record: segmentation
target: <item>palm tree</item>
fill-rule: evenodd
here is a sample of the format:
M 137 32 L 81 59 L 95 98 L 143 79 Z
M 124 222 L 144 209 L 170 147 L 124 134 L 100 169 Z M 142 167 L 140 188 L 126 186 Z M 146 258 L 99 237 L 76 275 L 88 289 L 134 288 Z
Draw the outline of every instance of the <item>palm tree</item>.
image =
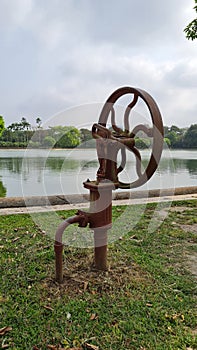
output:
M 37 128 L 40 129 L 41 127 L 42 121 L 38 116 L 36 119 Z
M 13 137 L 14 135 L 17 139 L 18 137 L 17 133 L 14 132 L 17 132 L 20 128 L 20 124 L 18 123 L 13 123 L 9 125 L 7 129 L 10 131 L 11 131 L 11 142 L 13 142 Z
M 23 118 L 22 116 L 21 122 L 21 124 L 20 122 L 23 132 L 24 130 L 24 137 L 25 135 L 24 140 L 24 141 L 28 142 L 28 131 L 31 127 L 31 125 L 24 116 Z
M 22 116 L 21 123 L 21 124 L 23 128 L 24 131 L 25 129 L 28 130 L 30 129 L 31 125 L 24 116 L 23 118 Z
M 38 135 L 38 139 L 41 144 L 41 129 L 40 131 L 41 127 L 42 121 L 38 116 L 36 119 L 37 129 L 39 130 L 37 131 Z

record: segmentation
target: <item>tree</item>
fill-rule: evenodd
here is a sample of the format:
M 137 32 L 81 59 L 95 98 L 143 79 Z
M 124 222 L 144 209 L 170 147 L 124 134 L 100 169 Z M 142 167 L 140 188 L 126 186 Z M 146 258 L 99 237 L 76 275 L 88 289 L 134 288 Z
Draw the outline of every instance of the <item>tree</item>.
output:
M 82 148 L 86 147 L 90 148 L 95 147 L 95 139 L 93 139 L 92 133 L 93 132 L 88 129 L 84 128 L 82 128 L 81 130 L 80 128 L 80 133 L 81 143 L 80 147 Z
M 38 117 L 36 118 L 37 130 L 39 143 L 41 143 L 41 128 L 42 120 Z
M 20 125 L 21 124 L 23 130 L 29 130 L 31 126 L 30 124 L 25 117 L 22 117 L 21 121 Z
M 172 132 L 173 131 L 178 134 L 181 133 L 181 129 L 174 125 L 171 126 L 169 131 Z
M 31 127 L 31 125 L 24 116 L 23 118 L 22 116 L 21 122 L 18 124 L 20 124 L 22 129 L 24 132 L 24 142 L 28 142 L 29 138 L 29 134 L 28 132 Z
M 164 148 L 170 148 L 171 147 L 171 143 L 169 139 L 169 138 L 164 137 Z
M 178 136 L 176 132 L 173 130 L 172 131 L 168 131 L 170 132 L 166 135 L 166 137 L 170 142 L 171 147 L 174 148 L 176 147 L 176 144 L 178 140 Z
M 38 116 L 36 119 L 37 128 L 40 129 L 41 127 L 42 121 Z
M 192 124 L 194 125 L 191 125 L 187 131 L 184 136 L 183 142 L 183 146 L 187 148 L 197 148 L 197 124 Z
M 1 137 L 1 141 L 8 142 L 12 141 L 11 140 L 11 131 L 7 128 L 5 128 L 2 133 L 0 139 Z
M 2 116 L 0 116 L 0 137 L 5 127 L 5 125 L 4 120 Z
M 147 138 L 137 137 L 135 139 L 135 146 L 140 149 L 145 149 L 150 147 L 150 139 Z
M 170 129 L 168 126 L 164 126 L 164 135 L 167 135 L 169 133 Z
M 188 24 L 184 30 L 185 34 L 186 32 L 186 37 L 189 41 L 190 38 L 192 40 L 197 39 L 197 18 L 196 18 Z M 194 8 L 197 14 L 197 0 L 194 0 L 196 5 L 195 4 Z
M 90 140 L 94 137 L 92 137 L 92 133 L 89 129 L 83 128 L 81 129 L 80 130 L 80 134 L 82 143 Z
M 49 146 L 49 148 L 54 146 L 56 142 L 56 140 L 51 136 L 46 136 L 43 141 L 43 145 L 48 148 Z
M 80 143 L 80 134 L 79 130 L 74 127 L 67 127 L 67 130 L 65 130 L 64 134 L 57 142 L 56 146 L 62 148 L 72 148 L 77 147 Z
M 50 128 L 51 130 L 51 135 L 56 141 L 56 147 L 65 148 L 72 148 L 77 147 L 80 143 L 80 133 L 78 129 L 72 126 L 55 126 Z
M 27 143 L 32 136 L 33 135 L 33 131 L 29 130 L 31 129 L 31 125 L 30 124 L 26 119 L 27 118 L 23 117 L 22 118 L 20 122 L 15 122 L 9 125 L 6 130 L 7 130 L 7 133 L 5 133 L 6 139 L 6 141 L 9 141 L 13 143 L 19 143 L 17 146 L 18 147 L 26 147 L 27 145 Z M 12 146 L 16 146 L 16 144 L 15 145 Z
M 170 126 L 172 127 L 164 126 L 164 135 L 166 144 L 164 145 L 166 146 L 174 148 L 183 148 L 183 138 L 186 131 L 186 129 L 184 128 L 180 128 L 175 125 Z

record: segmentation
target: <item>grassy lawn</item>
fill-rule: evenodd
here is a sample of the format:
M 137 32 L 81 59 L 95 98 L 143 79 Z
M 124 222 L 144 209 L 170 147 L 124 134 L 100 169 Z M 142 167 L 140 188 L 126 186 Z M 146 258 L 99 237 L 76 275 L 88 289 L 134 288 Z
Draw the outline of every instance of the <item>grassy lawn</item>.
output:
M 0 259 L 1 265 L 0 288 L 0 342 L 2 349 L 30 350 L 60 349 L 125 350 L 162 350 L 197 349 L 197 278 L 190 272 L 195 270 L 193 257 L 197 257 L 197 233 L 191 228 L 197 225 L 197 200 L 173 202 L 168 215 L 159 228 L 152 233 L 148 233 L 148 227 L 156 204 L 147 205 L 143 215 L 133 230 L 110 245 L 108 255 L 109 271 L 105 272 L 94 271 L 90 268 L 93 257 L 93 250 L 65 247 L 64 252 L 64 282 L 59 286 L 54 279 L 54 260 L 53 241 L 42 232 L 28 214 L 0 216 Z M 113 206 L 113 217 L 115 221 L 126 208 Z M 74 211 L 58 213 L 64 218 L 71 216 Z

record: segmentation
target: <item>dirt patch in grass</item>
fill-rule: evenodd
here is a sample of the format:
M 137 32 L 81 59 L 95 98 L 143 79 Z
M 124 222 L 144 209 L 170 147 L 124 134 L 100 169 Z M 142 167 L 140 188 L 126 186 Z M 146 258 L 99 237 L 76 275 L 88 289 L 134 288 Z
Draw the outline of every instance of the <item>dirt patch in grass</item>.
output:
M 193 239 L 192 237 L 188 240 L 187 241 L 185 246 L 186 250 L 188 247 L 192 248 L 189 253 L 187 249 L 185 256 L 186 256 L 186 260 L 185 262 L 187 267 L 192 274 L 193 275 L 197 278 L 197 257 L 196 246 L 197 248 L 196 239 L 197 230 L 196 215 L 196 209 L 195 207 L 183 206 L 173 206 L 170 208 L 170 212 L 175 214 L 176 216 L 172 222 L 172 226 L 176 226 L 182 230 L 187 233 L 191 233 L 193 235 Z
M 197 335 L 197 328 L 196 328 L 191 331 L 191 332 L 193 335 Z
M 197 280 L 197 252 L 192 252 L 191 254 L 187 255 L 187 263 L 189 270 L 195 277 Z M 179 225 L 181 229 L 185 231 L 185 232 L 189 232 L 195 234 L 197 234 L 197 224 L 182 224 L 180 225 Z M 192 246 L 197 246 L 197 244 L 193 242 L 192 241 Z
M 176 207 L 178 206 L 174 206 L 170 208 L 170 211 L 175 212 L 183 212 L 187 210 L 193 210 L 193 208 L 191 207 L 184 206 L 180 206 Z
M 197 224 L 187 225 L 181 224 L 180 226 L 184 231 L 194 233 L 195 234 L 196 233 L 197 235 Z
M 48 289 L 52 295 L 56 292 L 58 287 L 59 294 L 66 294 L 73 297 L 77 296 L 86 292 L 93 294 L 106 293 L 110 294 L 114 292 L 120 292 L 124 290 L 127 294 L 127 291 L 131 286 L 136 287 L 142 284 L 146 286 L 155 283 L 150 276 L 145 271 L 132 261 L 124 261 L 120 259 L 118 263 L 114 261 L 114 257 L 110 256 L 110 252 L 108 255 L 108 271 L 101 271 L 95 270 L 92 263 L 93 259 L 93 256 L 83 255 L 79 253 L 79 256 L 73 256 L 73 259 L 69 254 L 69 259 L 65 259 L 64 264 L 64 278 L 62 284 L 58 284 L 55 280 L 53 276 L 45 280 L 44 287 Z
M 188 267 L 190 271 L 195 277 L 197 280 L 197 252 L 195 252 L 192 254 L 187 256 L 187 261 Z
M 192 211 L 193 209 L 193 207 L 180 206 L 176 207 L 178 206 L 173 206 L 165 208 L 159 210 L 157 214 L 161 221 L 162 218 L 165 219 L 169 213 L 169 212 L 176 213 L 184 214 L 185 211 Z

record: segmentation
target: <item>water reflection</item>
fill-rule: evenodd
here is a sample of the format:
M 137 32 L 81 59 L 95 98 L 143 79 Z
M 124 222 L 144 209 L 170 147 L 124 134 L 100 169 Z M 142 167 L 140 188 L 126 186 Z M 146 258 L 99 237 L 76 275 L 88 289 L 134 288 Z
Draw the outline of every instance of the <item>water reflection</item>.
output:
M 6 197 L 7 190 L 3 184 L 1 180 L 0 181 L 0 197 Z
M 22 164 L 23 158 L 4 158 L 0 159 L 0 169 L 3 170 L 7 169 L 8 170 L 12 173 L 16 173 L 20 174 L 22 169 Z
M 189 173 L 196 173 L 197 175 L 197 160 L 195 159 L 187 159 L 189 160 L 181 159 L 175 159 L 177 158 L 173 159 L 173 163 L 175 172 L 177 172 L 181 170 L 188 170 Z
M 192 174 L 197 175 L 197 160 L 195 159 L 187 159 L 189 160 L 183 159 L 178 159 L 175 158 L 171 159 L 161 159 L 160 163 L 159 164 L 159 170 L 161 173 L 165 173 L 167 169 L 171 174 L 175 174 L 178 172 L 183 171 L 181 172 L 187 171 Z
M 71 159 L 57 158 L 47 158 L 45 164 L 46 168 L 49 168 L 54 171 L 55 171 L 74 170 L 79 168 L 80 166 L 80 160 Z
M 68 171 L 76 170 L 80 168 L 84 169 L 89 168 L 93 168 L 97 169 L 98 165 L 98 160 L 93 161 L 72 159 L 57 158 L 51 157 L 53 158 L 25 158 L 27 159 L 19 158 L 8 158 L 0 159 L 0 170 L 7 170 L 11 173 L 21 174 L 22 172 L 27 174 L 36 169 L 49 169 L 53 171 Z M 197 159 L 175 159 L 177 158 L 171 160 L 167 159 L 162 159 L 159 166 L 161 174 L 167 170 L 173 174 L 181 170 L 188 170 L 188 172 L 192 174 L 197 175 Z M 142 165 L 144 169 L 147 165 L 149 160 L 143 159 Z
M 190 174 L 195 175 L 197 176 L 197 160 L 190 159 L 186 161 L 186 166 Z
M 97 168 L 98 166 L 98 161 L 93 161 L 83 160 L 77 159 L 79 160 L 74 159 L 70 159 L 66 158 L 67 159 L 61 158 L 48 158 L 46 161 L 46 165 L 45 163 L 46 168 L 50 168 L 51 170 L 60 171 L 77 170 L 81 168 L 83 169 L 90 168 Z
M 96 161 L 89 161 L 64 158 L 58 158 L 52 157 L 47 159 L 43 158 L 8 158 L 0 159 L 0 170 L 7 170 L 12 173 L 16 173 L 21 174 L 21 173 L 26 174 L 30 173 L 33 169 L 41 169 L 41 170 L 45 169 L 49 169 L 53 171 L 62 171 L 75 170 L 81 168 L 94 168 L 98 166 L 98 162 Z

